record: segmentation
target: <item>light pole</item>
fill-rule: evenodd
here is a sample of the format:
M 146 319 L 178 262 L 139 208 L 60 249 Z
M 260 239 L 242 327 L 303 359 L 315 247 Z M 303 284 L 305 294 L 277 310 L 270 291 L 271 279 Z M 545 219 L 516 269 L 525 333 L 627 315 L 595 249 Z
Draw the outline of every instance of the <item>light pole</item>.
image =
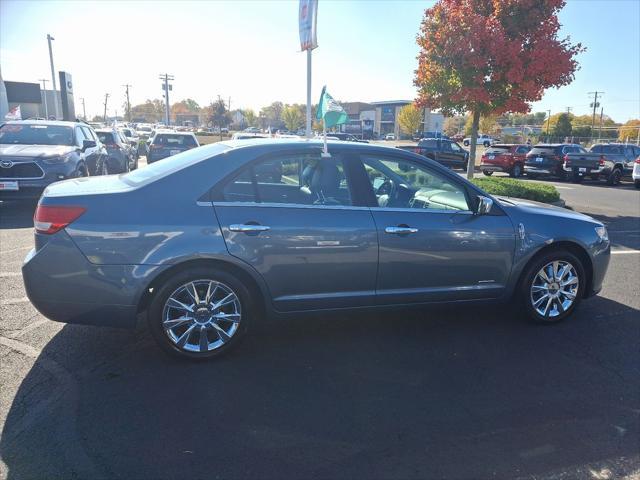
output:
M 58 106 L 57 87 L 54 64 L 53 60 L 52 47 L 51 41 L 55 39 L 49 34 L 47 34 L 48 45 L 49 51 L 52 79 L 54 98 L 54 107 L 56 119 L 57 120 L 59 116 Z
M 165 74 L 160 74 L 159 78 L 164 81 L 163 88 L 165 96 L 165 125 L 168 126 L 170 125 L 170 114 L 169 93 L 168 93 L 172 86 L 168 82 L 174 80 L 173 75 Z
M 87 120 L 86 116 L 85 101 L 85 97 L 81 98 L 83 109 L 83 118 L 85 122 Z
M 48 111 L 46 91 L 46 82 L 49 80 L 43 79 L 39 79 L 43 84 L 43 96 L 45 112 L 45 119 L 48 120 Z
M 103 118 L 106 125 L 107 122 L 107 107 L 109 95 L 109 93 L 106 93 L 105 95 L 104 108 L 104 113 Z

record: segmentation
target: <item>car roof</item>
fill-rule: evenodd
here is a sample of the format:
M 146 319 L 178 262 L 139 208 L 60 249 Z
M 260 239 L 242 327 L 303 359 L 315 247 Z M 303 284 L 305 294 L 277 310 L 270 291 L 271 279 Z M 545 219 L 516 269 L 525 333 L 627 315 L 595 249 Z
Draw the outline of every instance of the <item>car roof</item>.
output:
M 67 121 L 39 120 L 14 120 L 5 122 L 5 124 L 35 125 L 39 125 L 60 126 L 72 127 L 80 125 L 90 126 L 90 125 L 80 122 Z
M 222 142 L 217 142 L 216 144 L 227 146 L 233 149 L 254 148 L 262 150 L 266 153 L 273 150 L 283 149 L 310 148 L 322 148 L 324 143 L 322 138 L 313 138 L 308 140 L 301 137 L 299 138 L 256 138 L 240 140 L 226 140 Z M 342 150 L 352 150 L 376 152 L 384 151 L 397 154 L 404 153 L 412 155 L 418 155 L 397 148 L 392 146 L 354 142 L 346 142 L 338 140 L 334 140 L 327 138 L 327 144 L 331 154 L 331 148 L 339 147 Z
M 494 147 L 519 147 L 524 146 L 528 147 L 530 145 L 525 144 L 509 143 L 497 143 L 491 146 Z

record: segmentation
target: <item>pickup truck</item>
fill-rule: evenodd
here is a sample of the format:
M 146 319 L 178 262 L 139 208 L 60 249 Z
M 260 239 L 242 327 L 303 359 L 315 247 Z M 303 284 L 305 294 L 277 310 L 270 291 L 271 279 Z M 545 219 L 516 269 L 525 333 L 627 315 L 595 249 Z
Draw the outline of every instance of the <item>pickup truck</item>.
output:
M 488 147 L 492 145 L 492 144 L 496 142 L 496 140 L 490 136 L 486 134 L 478 134 L 476 144 L 478 145 L 482 145 L 486 147 Z M 471 142 L 471 137 L 466 137 L 468 138 L 464 138 L 463 143 L 465 146 L 469 146 Z
M 398 146 L 397 148 L 414 152 L 436 161 L 451 168 L 458 168 L 467 169 L 469 158 L 469 153 L 461 147 L 455 142 L 450 140 L 439 138 L 428 138 L 420 141 L 417 145 L 409 146 Z
M 570 175 L 572 180 L 577 183 L 581 182 L 585 177 L 589 177 L 594 180 L 604 179 L 608 185 L 618 185 L 623 176 L 630 176 L 633 170 L 634 165 L 634 161 L 640 154 L 640 146 L 621 144 L 612 144 L 597 144 L 592 146 L 589 152 L 567 153 L 564 157 L 564 170 Z

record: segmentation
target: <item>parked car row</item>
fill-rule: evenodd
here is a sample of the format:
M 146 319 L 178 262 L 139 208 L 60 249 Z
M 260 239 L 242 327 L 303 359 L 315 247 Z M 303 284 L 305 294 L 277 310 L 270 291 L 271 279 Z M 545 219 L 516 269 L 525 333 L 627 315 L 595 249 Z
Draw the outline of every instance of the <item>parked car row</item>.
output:
M 6 122 L 0 126 L 0 200 L 17 199 L 37 199 L 49 184 L 66 179 L 115 173 L 123 173 L 137 168 L 137 152 L 118 129 L 101 129 L 95 130 L 88 124 L 80 122 L 26 120 Z

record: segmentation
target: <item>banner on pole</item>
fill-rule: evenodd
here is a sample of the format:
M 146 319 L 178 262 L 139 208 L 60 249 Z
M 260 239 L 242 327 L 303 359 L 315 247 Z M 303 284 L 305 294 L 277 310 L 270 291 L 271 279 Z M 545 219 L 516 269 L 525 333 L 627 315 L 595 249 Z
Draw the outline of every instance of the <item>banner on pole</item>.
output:
M 21 120 L 22 118 L 21 113 L 21 109 L 20 105 L 17 105 L 10 109 L 9 111 L 5 116 L 5 120 Z
M 317 17 L 317 0 L 300 0 L 299 5 L 299 31 L 301 47 L 301 51 L 308 50 L 312 50 L 317 48 L 316 21 Z

